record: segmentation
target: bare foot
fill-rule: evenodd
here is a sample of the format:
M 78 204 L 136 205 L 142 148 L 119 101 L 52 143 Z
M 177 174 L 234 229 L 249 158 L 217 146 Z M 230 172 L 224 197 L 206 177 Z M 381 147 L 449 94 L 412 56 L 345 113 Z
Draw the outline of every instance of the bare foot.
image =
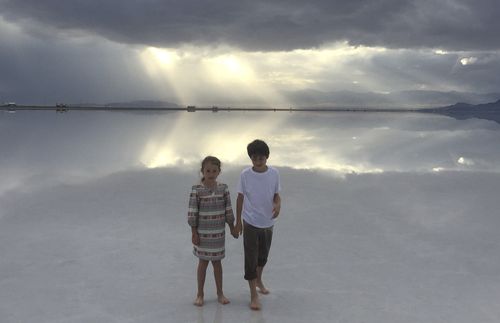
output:
M 201 306 L 199 307 L 203 306 L 204 302 L 203 296 L 197 296 L 197 297 L 193 304 L 197 306 Z
M 256 297 L 252 299 L 251 298 L 250 307 L 252 310 L 256 310 L 257 311 L 261 309 L 261 305 L 259 301 L 258 297 Z
M 228 299 L 223 295 L 219 295 L 218 298 L 218 302 L 223 305 L 229 304 L 230 303 L 229 299 Z
M 262 282 L 261 283 L 257 283 L 257 285 L 258 291 L 262 294 L 266 295 L 270 293 L 270 291 L 266 288 L 265 287 Z

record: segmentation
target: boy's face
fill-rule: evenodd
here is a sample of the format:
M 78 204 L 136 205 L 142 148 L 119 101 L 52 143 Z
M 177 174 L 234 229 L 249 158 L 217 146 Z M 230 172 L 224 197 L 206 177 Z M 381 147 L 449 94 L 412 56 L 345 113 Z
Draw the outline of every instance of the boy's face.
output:
M 250 156 L 252 163 L 255 168 L 260 169 L 265 168 L 267 161 L 267 157 L 263 155 L 253 155 L 251 156 Z

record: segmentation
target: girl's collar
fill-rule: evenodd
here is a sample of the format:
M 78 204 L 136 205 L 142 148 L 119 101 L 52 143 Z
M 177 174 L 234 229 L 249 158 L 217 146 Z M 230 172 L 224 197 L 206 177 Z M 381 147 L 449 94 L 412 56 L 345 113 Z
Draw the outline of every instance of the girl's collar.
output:
M 216 181 L 212 184 L 214 185 L 207 185 L 206 183 L 202 182 L 201 185 L 206 188 L 210 189 L 214 189 L 218 187 L 217 186 L 220 184 Z

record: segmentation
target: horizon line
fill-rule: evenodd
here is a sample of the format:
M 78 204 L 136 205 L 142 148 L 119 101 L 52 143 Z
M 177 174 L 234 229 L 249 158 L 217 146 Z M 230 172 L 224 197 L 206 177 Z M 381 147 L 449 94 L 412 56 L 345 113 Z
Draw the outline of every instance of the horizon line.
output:
M 294 107 L 284 108 L 262 107 L 258 108 L 254 107 L 225 107 L 213 106 L 209 107 L 203 106 L 200 107 L 192 105 L 184 107 L 168 107 L 138 106 L 120 106 L 98 105 L 68 105 L 64 104 L 48 105 L 19 105 L 12 103 L 0 106 L 0 110 L 11 112 L 20 111 L 38 110 L 45 111 L 67 112 L 72 110 L 75 111 L 160 111 L 185 111 L 189 112 L 204 111 L 218 112 L 221 111 L 229 112 L 234 111 L 255 111 L 278 112 L 419 112 L 433 108 L 405 108 L 351 107 Z

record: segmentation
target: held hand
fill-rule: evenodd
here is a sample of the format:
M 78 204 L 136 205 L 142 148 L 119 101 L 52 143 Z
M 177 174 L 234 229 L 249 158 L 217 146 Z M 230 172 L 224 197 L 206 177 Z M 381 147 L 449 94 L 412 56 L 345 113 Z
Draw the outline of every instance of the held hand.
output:
M 236 227 L 232 227 L 230 231 L 231 231 L 231 235 L 236 239 L 238 239 L 239 235 L 240 234 L 236 231 Z
M 240 221 L 238 222 L 237 222 L 234 229 L 236 234 L 239 235 L 241 235 L 243 231 L 243 229 L 241 221 Z
M 200 240 L 199 236 L 197 232 L 193 232 L 195 233 L 192 233 L 192 241 L 193 245 L 199 246 L 198 245 L 200 244 Z

